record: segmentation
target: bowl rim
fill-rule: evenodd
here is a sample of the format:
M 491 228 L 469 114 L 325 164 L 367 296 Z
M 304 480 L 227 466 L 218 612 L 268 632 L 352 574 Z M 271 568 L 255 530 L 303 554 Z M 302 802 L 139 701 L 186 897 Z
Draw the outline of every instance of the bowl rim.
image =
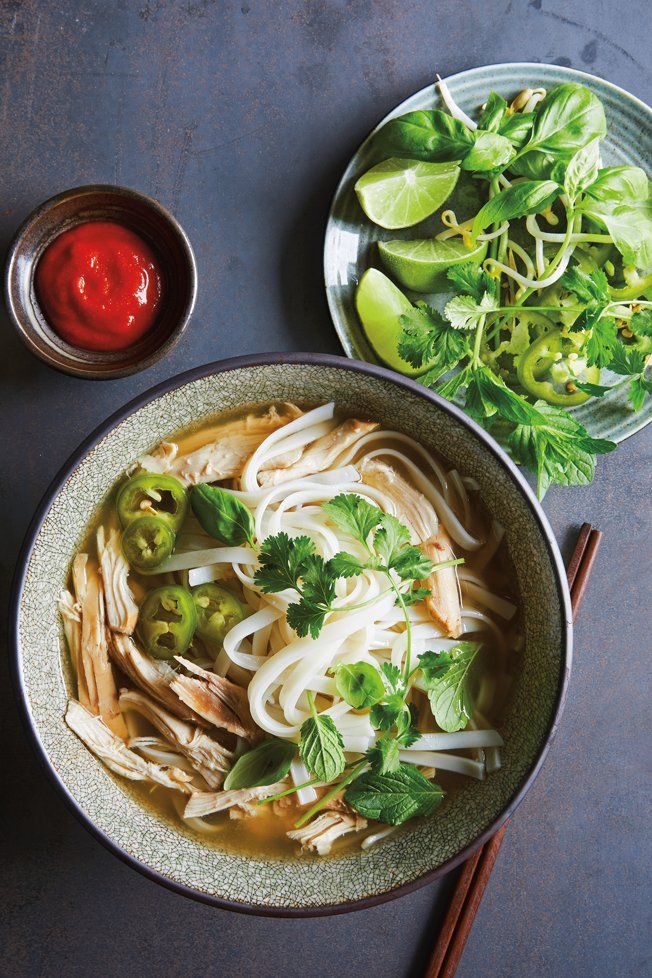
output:
M 138 373 L 154 365 L 176 345 L 188 327 L 195 307 L 198 287 L 198 274 L 196 258 L 188 235 L 174 214 L 158 200 L 145 192 L 119 184 L 92 183 L 79 185 L 60 192 L 44 200 L 28 213 L 12 237 L 5 256 L 3 275 L 3 292 L 5 306 L 11 326 L 25 347 L 35 356 L 51 368 L 67 375 L 89 380 L 112 380 Z M 189 296 L 177 325 L 167 338 L 146 356 L 129 365 L 112 370 L 99 367 L 84 370 L 73 365 L 63 365 L 36 346 L 22 328 L 17 315 L 11 282 L 18 249 L 25 233 L 40 217 L 62 202 L 82 197 L 92 193 L 106 193 L 125 200 L 135 200 L 143 203 L 169 224 L 182 249 L 189 279 Z
M 225 359 L 199 366 L 175 375 L 129 401 L 96 427 L 71 454 L 47 488 L 26 533 L 17 561 L 12 585 L 9 612 L 10 671 L 22 723 L 31 745 L 49 778 L 77 820 L 109 851 L 146 877 L 172 891 L 217 908 L 266 917 L 313 917 L 328 916 L 372 907 L 410 893 L 444 875 L 462 863 L 492 836 L 512 815 L 532 785 L 542 766 L 560 722 L 567 694 L 572 662 L 572 611 L 566 573 L 560 551 L 547 517 L 529 485 L 514 463 L 492 437 L 455 405 L 423 386 L 386 368 L 336 355 L 294 352 L 255 354 Z M 22 672 L 19 623 L 27 566 L 38 534 L 54 498 L 90 450 L 118 424 L 142 407 L 161 396 L 199 379 L 238 369 L 286 364 L 337 368 L 371 376 L 391 383 L 421 397 L 453 417 L 472 432 L 503 466 L 527 502 L 545 543 L 555 579 L 560 604 L 562 669 L 553 712 L 547 734 L 531 767 L 519 789 L 504 809 L 484 832 L 455 856 L 413 880 L 383 892 L 359 899 L 314 907 L 278 907 L 240 902 L 217 897 L 174 880 L 132 856 L 96 825 L 82 809 L 55 769 L 40 738 L 30 712 L 26 686 Z

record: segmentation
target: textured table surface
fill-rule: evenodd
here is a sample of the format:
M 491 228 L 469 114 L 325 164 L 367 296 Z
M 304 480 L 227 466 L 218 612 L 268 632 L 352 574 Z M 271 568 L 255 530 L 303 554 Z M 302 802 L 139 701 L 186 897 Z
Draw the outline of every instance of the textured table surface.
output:
M 546 61 L 592 71 L 650 101 L 649 47 L 650 16 L 645 2 L 533 0 L 526 2 L 455 2 L 208 0 L 4 0 L 0 5 L 2 115 L 0 249 L 35 204 L 64 188 L 88 182 L 119 182 L 153 194 L 177 214 L 194 244 L 199 268 L 199 297 L 193 323 L 172 355 L 148 372 L 110 383 L 83 382 L 54 373 L 26 353 L 1 316 L 0 335 L 2 582 L 4 601 L 19 547 L 33 510 L 61 463 L 96 424 L 137 393 L 184 369 L 230 355 L 273 350 L 340 351 L 324 301 L 321 268 L 322 236 L 330 197 L 347 159 L 373 124 L 399 101 L 440 74 L 500 61 Z M 512 821 L 458 974 L 462 977 L 509 978 L 643 975 L 649 967 L 646 912 L 649 905 L 649 803 L 644 794 L 644 726 L 649 697 L 652 427 L 600 462 L 594 487 L 550 492 L 544 505 L 566 556 L 583 518 L 605 530 L 605 539 L 576 634 L 576 656 L 566 713 L 542 773 Z M 3 658 L 0 681 L 3 779 L 0 910 L 0 974 L 8 976 L 199 976 L 321 978 L 361 975 L 397 978 L 420 975 L 453 882 L 452 876 L 398 901 L 347 916 L 301 921 L 249 918 L 201 906 L 155 886 L 108 854 L 78 824 L 46 781 L 19 726 Z

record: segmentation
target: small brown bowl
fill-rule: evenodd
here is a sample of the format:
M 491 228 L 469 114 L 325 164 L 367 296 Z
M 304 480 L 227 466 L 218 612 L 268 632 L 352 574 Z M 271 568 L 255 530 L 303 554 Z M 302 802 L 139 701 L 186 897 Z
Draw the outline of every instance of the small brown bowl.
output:
M 179 223 L 162 205 L 149 196 L 128 188 L 110 185 L 88 185 L 71 189 L 49 199 L 32 212 L 17 232 L 8 251 L 5 273 L 5 299 L 10 318 L 25 345 L 37 356 L 49 365 L 63 372 L 89 379 L 105 379 L 121 377 L 150 367 L 175 345 L 186 328 L 194 306 L 197 287 L 197 273 L 195 259 L 189 240 Z M 134 345 L 122 351 L 106 352 L 78 349 L 59 337 L 49 325 L 39 305 L 34 286 L 34 273 L 38 262 L 46 247 L 62 232 L 81 223 L 95 220 L 109 220 L 123 224 L 144 238 L 152 247 L 160 262 L 164 277 L 165 293 L 162 309 L 153 327 Z

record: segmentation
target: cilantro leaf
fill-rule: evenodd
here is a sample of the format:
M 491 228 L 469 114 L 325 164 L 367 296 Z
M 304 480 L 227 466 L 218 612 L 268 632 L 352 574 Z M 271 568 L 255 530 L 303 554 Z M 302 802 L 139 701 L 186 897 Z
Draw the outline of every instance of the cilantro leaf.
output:
M 375 744 L 368 752 L 367 757 L 371 765 L 372 772 L 380 774 L 387 774 L 392 773 L 398 770 L 400 765 L 399 752 L 399 744 L 397 740 L 389 737 L 380 737 Z
M 608 366 L 610 370 L 620 375 L 626 376 L 639 374 L 642 373 L 645 367 L 645 358 L 642 352 L 634 347 L 628 347 L 624 344 L 619 342 L 614 349 L 612 359 Z
M 425 363 L 429 363 L 429 374 L 435 379 L 456 366 L 469 352 L 466 338 L 457 331 L 435 310 L 423 304 L 412 313 L 401 316 L 400 320 L 403 331 L 398 344 L 399 355 L 414 367 L 420 367 Z
M 353 555 L 345 551 L 341 551 L 334 555 L 329 562 L 334 574 L 338 577 L 347 578 L 358 575 L 369 565 L 361 561 Z
M 575 381 L 575 386 L 580 390 L 594 397 L 598 398 L 602 397 L 613 389 L 613 387 L 608 385 L 600 385 L 589 382 L 585 382 Z
M 648 307 L 634 313 L 629 323 L 629 327 L 638 337 L 652 337 L 652 308 Z
M 387 567 L 393 567 L 394 561 L 399 558 L 404 547 L 410 544 L 410 532 L 394 515 L 383 513 L 380 519 L 380 528 L 376 533 L 374 539 L 374 548 Z
M 345 791 L 345 801 L 358 813 L 386 824 L 397 825 L 412 817 L 428 815 L 439 805 L 444 796 L 442 789 L 436 784 L 426 779 L 413 765 L 400 763 L 395 771 L 382 774 L 370 771 L 361 775 L 353 781 Z
M 479 302 L 472 295 L 459 295 L 449 301 L 445 306 L 444 313 L 453 328 L 459 330 L 469 330 L 477 327 L 482 319 L 490 312 L 496 311 L 498 307 L 498 300 L 485 291 Z
M 260 566 L 254 577 L 255 584 L 265 593 L 274 593 L 290 588 L 296 588 L 306 559 L 315 553 L 314 542 L 307 536 L 290 538 L 284 531 L 272 536 L 267 537 L 262 545 L 259 557 Z
M 447 277 L 459 293 L 472 296 L 479 303 L 482 299 L 484 294 L 488 293 L 492 298 L 498 298 L 498 281 L 474 262 L 466 262 L 450 268 L 447 273 Z
M 342 493 L 325 503 L 321 506 L 337 526 L 361 542 L 366 543 L 369 533 L 379 524 L 382 514 L 380 509 L 356 494 Z
M 311 774 L 325 782 L 330 782 L 343 772 L 345 765 L 342 737 L 332 718 L 325 714 L 318 714 L 311 698 L 311 709 L 312 715 L 302 723 L 300 732 L 299 751 L 301 759 Z
M 588 365 L 606 366 L 611 362 L 618 340 L 618 336 L 615 319 L 608 316 L 594 319 L 591 328 L 591 333 L 588 339 L 586 348 Z
M 302 600 L 288 606 L 286 615 L 288 624 L 295 630 L 298 636 L 303 638 L 310 634 L 313 639 L 318 638 L 324 623 L 327 610 L 320 605 L 308 600 Z
M 628 393 L 628 397 L 634 411 L 638 411 L 642 408 L 646 395 L 652 395 L 652 383 L 641 375 L 633 378 L 629 386 Z
M 436 652 L 429 651 L 418 657 L 432 711 L 437 723 L 444 731 L 452 732 L 465 728 L 471 715 L 472 707 L 468 692 L 468 681 L 471 669 L 481 646 L 473 642 L 461 642 L 448 651 Z
M 417 587 L 403 594 L 403 601 L 406 606 L 410 606 L 421 602 L 427 599 L 431 595 L 431 590 L 426 587 Z

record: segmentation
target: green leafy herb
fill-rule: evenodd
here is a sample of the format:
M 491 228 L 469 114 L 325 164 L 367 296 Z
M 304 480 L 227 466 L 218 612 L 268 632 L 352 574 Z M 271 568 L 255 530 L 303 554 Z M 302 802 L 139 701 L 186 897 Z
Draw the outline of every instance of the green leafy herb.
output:
M 400 765 L 400 758 L 399 754 L 400 748 L 399 742 L 391 737 L 384 736 L 377 739 L 376 743 L 368 752 L 366 756 L 374 773 L 383 774 L 393 773 L 399 769 Z
M 485 105 L 478 118 L 478 128 L 490 132 L 498 132 L 505 116 L 508 106 L 506 100 L 497 93 L 492 91 L 487 98 Z
M 652 337 L 652 308 L 647 308 L 636 312 L 632 316 L 629 322 L 630 329 L 639 337 Z
M 343 493 L 321 506 L 337 526 L 361 542 L 365 543 L 370 533 L 378 526 L 382 514 L 379 508 L 369 503 L 357 494 L 348 494 Z
M 472 132 L 462 123 L 441 110 L 418 110 L 388 121 L 377 137 L 379 146 L 389 155 L 425 161 L 443 162 L 461 160 L 473 146 L 474 138 Z
M 190 498 L 192 509 L 205 532 L 226 545 L 234 546 L 247 542 L 253 545 L 254 535 L 254 520 L 250 509 L 230 492 L 219 487 L 207 484 L 199 484 L 192 488 Z
M 224 790 L 233 790 L 270 785 L 282 780 L 288 774 L 296 749 L 295 744 L 284 740 L 272 739 L 263 742 L 239 758 L 229 772 L 224 782 Z
M 536 150 L 545 153 L 560 154 L 567 153 L 572 154 L 595 138 L 603 138 L 606 134 L 606 121 L 603 107 L 599 99 L 586 87 L 575 83 L 567 83 L 554 87 L 536 108 L 532 136 L 522 152 Z
M 497 132 L 478 132 L 473 145 L 466 154 L 461 165 L 464 170 L 480 172 L 504 168 L 515 155 L 515 150 L 511 141 Z
M 359 710 L 370 708 L 381 700 L 385 694 L 385 687 L 381 676 L 376 668 L 369 663 L 361 661 L 356 663 L 339 663 L 334 669 L 336 686 L 339 695 L 352 707 Z
M 489 312 L 497 311 L 498 306 L 496 300 L 486 291 L 478 303 L 471 295 L 463 295 L 453 298 L 446 304 L 444 313 L 453 328 L 457 330 L 468 330 L 473 329 L 481 323 Z
M 305 568 L 306 562 L 315 552 L 314 542 L 308 537 L 304 536 L 290 538 L 286 533 L 282 532 L 265 538 L 259 554 L 260 567 L 256 572 L 254 579 L 256 585 L 265 593 L 274 593 L 288 589 L 296 589 Z
M 634 410 L 638 411 L 642 408 L 646 395 L 652 395 L 652 381 L 646 379 L 644 376 L 640 375 L 632 379 L 629 385 L 628 392 L 628 396 Z
M 419 661 L 432 711 L 437 723 L 444 731 L 452 732 L 465 728 L 471 715 L 472 707 L 469 697 L 468 687 L 470 672 L 481 646 L 473 642 L 461 642 L 448 651 L 436 652 L 429 651 L 420 656 Z
M 396 770 L 382 774 L 371 771 L 361 775 L 345 790 L 345 800 L 359 814 L 386 824 L 397 825 L 412 817 L 429 815 L 440 803 L 445 794 L 439 786 L 428 780 L 413 766 L 401 762 Z
M 563 181 L 564 190 L 573 204 L 578 196 L 597 178 L 599 161 L 599 138 L 592 140 L 574 154 L 566 166 Z
M 411 314 L 403 315 L 400 320 L 404 330 L 399 340 L 398 351 L 400 356 L 414 367 L 421 367 L 425 361 L 430 364 L 429 375 L 438 379 L 442 374 L 455 367 L 468 352 L 467 339 L 451 326 L 437 311 L 426 306 L 420 306 Z
M 600 367 L 607 366 L 612 359 L 617 345 L 619 345 L 616 321 L 611 317 L 604 316 L 594 321 L 591 328 L 591 334 L 588 339 L 586 348 L 587 352 L 587 361 L 589 365 L 595 364 Z
M 535 214 L 551 205 L 562 190 L 556 182 L 549 180 L 532 180 L 518 183 L 495 195 L 483 206 L 474 219 L 472 232 L 474 240 L 486 228 L 494 223 L 498 224 L 531 214 Z
M 495 278 L 490 275 L 479 266 L 472 262 L 467 262 L 451 267 L 446 276 L 459 293 L 472 296 L 478 303 L 482 300 L 485 294 L 489 294 L 493 299 L 498 299 L 498 284 Z
M 333 780 L 343 772 L 345 767 L 345 762 L 342 737 L 333 720 L 330 716 L 317 713 L 312 697 L 309 693 L 310 706 L 312 715 L 302 723 L 300 734 L 299 751 L 301 759 L 309 771 L 322 781 L 329 782 Z

